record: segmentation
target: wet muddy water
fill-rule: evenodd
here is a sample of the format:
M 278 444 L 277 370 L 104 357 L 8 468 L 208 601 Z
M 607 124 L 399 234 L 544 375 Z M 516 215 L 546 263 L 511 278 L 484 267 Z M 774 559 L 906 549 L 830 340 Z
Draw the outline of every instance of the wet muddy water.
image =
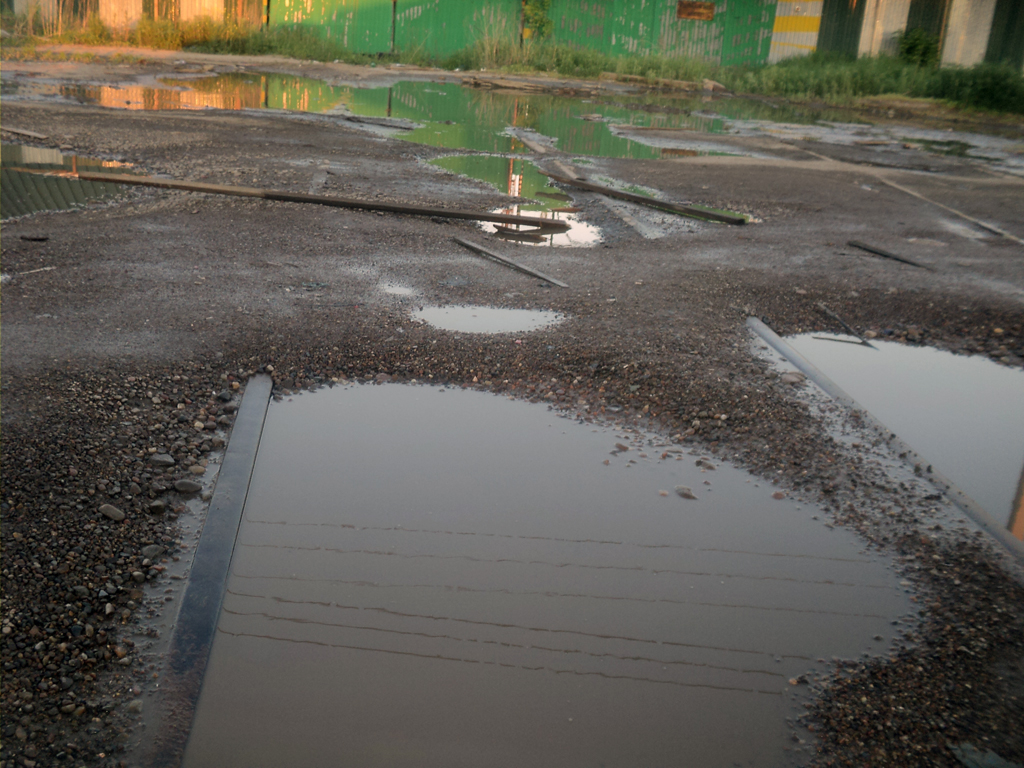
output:
M 1020 488 L 1024 474 L 1024 371 L 1000 365 L 985 357 L 958 355 L 946 351 L 872 339 L 874 348 L 843 342 L 851 337 L 804 334 L 786 340 L 903 440 L 931 462 L 998 521 L 1009 526 L 1019 538 L 1024 537 L 1024 519 L 1020 519 Z
M 735 469 L 650 436 L 572 421 L 543 407 L 481 392 L 389 384 L 339 387 L 271 403 L 238 536 L 224 606 L 184 762 L 186 767 L 295 765 L 432 766 L 624 765 L 779 766 L 797 759 L 786 718 L 797 714 L 804 687 L 789 680 L 825 665 L 818 660 L 883 651 L 911 602 L 884 558 L 866 553 L 854 535 L 811 518 L 819 511 L 772 495 L 773 488 Z M 678 496 L 675 486 L 688 486 L 696 500 Z
M 502 333 L 523 333 L 550 326 L 562 321 L 564 317 L 556 312 L 476 306 L 445 305 L 447 306 L 427 306 L 413 312 L 412 317 L 440 329 L 458 332 L 495 334 Z
M 559 188 L 551 185 L 536 165 L 522 158 L 490 155 L 459 155 L 439 158 L 431 161 L 432 165 L 457 174 L 480 180 L 513 197 L 523 198 L 528 201 L 496 209 L 492 212 L 512 215 L 535 216 L 566 222 L 570 228 L 566 232 L 534 234 L 534 230 L 510 229 L 490 223 L 480 223 L 483 229 L 504 239 L 533 245 L 578 246 L 592 245 L 601 239 L 600 229 L 579 218 L 571 196 Z
M 70 175 L 80 170 L 96 173 L 125 173 L 130 166 L 120 162 L 67 155 L 53 149 L 3 144 L 0 148 L 0 220 L 48 210 L 66 210 L 86 205 L 91 201 L 112 198 L 124 194 L 123 188 L 118 185 L 78 180 Z
M 438 147 L 505 154 L 529 151 L 515 133 L 526 132 L 566 153 L 603 157 L 647 159 L 736 153 L 736 146 L 714 142 L 714 135 L 735 134 L 853 145 L 877 145 L 879 152 L 908 144 L 927 152 L 974 157 L 1016 172 L 1024 172 L 1019 141 L 978 134 L 869 124 L 848 110 L 776 105 L 758 99 L 609 92 L 587 98 L 541 93 L 483 90 L 451 81 L 401 81 L 390 86 L 365 88 L 280 73 L 235 72 L 210 76 L 161 77 L 154 85 L 110 85 L 2 78 L 3 96 L 31 99 L 57 99 L 124 109 L 155 110 L 184 109 L 270 109 L 396 119 L 416 125 L 412 130 L 394 132 L 395 137 Z M 680 139 L 648 138 L 621 129 L 665 128 L 707 135 L 705 142 L 681 133 Z

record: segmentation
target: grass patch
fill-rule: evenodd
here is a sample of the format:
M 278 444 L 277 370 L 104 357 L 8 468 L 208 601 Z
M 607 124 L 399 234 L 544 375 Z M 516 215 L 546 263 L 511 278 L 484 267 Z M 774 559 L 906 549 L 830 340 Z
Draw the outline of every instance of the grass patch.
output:
M 724 70 L 718 79 L 735 91 L 817 100 L 835 104 L 847 104 L 860 97 L 890 94 L 946 100 L 962 107 L 992 110 L 1024 114 L 1024 76 L 1007 66 L 982 64 L 969 68 L 953 67 L 939 68 L 884 56 L 854 59 L 819 54 L 789 59 L 774 65 L 748 70 Z

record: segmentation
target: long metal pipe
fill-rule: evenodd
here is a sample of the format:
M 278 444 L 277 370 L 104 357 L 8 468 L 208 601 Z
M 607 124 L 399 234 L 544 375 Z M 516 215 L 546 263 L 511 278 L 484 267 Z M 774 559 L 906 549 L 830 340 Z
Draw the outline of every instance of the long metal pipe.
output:
M 863 422 L 873 429 L 903 458 L 913 467 L 928 467 L 922 471 L 922 475 L 947 496 L 952 502 L 984 531 L 1004 546 L 1019 564 L 1024 565 L 1024 542 L 1015 538 L 1007 528 L 999 524 L 989 513 L 944 475 L 933 468 L 932 463 L 918 453 L 869 412 L 842 388 L 756 317 L 748 317 L 747 326 L 834 399 L 852 411 L 858 412 Z

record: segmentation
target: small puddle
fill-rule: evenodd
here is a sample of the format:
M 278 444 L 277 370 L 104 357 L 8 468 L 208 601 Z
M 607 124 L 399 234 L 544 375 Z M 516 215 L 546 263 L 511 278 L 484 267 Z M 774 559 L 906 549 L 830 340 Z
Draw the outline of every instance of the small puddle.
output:
M 566 222 L 569 226 L 568 231 L 553 233 L 539 233 L 534 229 L 502 226 L 491 223 L 481 223 L 483 229 L 505 240 L 534 245 L 575 246 L 593 245 L 601 240 L 601 230 L 577 217 L 577 209 L 572 204 L 572 198 L 562 190 L 552 185 L 535 164 L 521 158 L 486 155 L 463 155 L 434 159 L 429 163 L 452 172 L 482 181 L 513 197 L 529 199 L 530 203 L 518 203 L 491 211 L 500 214 L 529 216 Z
M 536 330 L 553 325 L 563 320 L 564 316 L 556 312 L 479 306 L 448 306 L 424 307 L 412 313 L 412 317 L 439 329 L 457 332 L 498 334 L 503 333 L 523 333 Z
M 393 283 L 385 283 L 380 286 L 381 291 L 386 294 L 396 296 L 412 296 L 416 292 L 410 287 Z
M 119 185 L 78 180 L 70 175 L 80 170 L 95 172 L 124 173 L 130 164 L 61 154 L 58 150 L 6 144 L 0 147 L 0 219 L 5 220 L 46 210 L 66 210 L 87 205 L 90 201 L 113 198 L 125 194 Z M 42 170 L 50 173 L 46 175 L 41 174 Z
M 1024 515 L 1020 493 L 1024 477 L 1024 370 L 1007 368 L 981 356 L 965 356 L 931 348 L 871 339 L 875 349 L 846 341 L 857 341 L 851 337 L 805 334 L 787 338 L 789 343 L 903 440 L 931 462 L 998 521 L 1008 526 L 1018 538 L 1024 539 Z
M 782 498 L 745 473 L 647 434 L 572 422 L 545 408 L 481 392 L 388 384 L 339 387 L 270 404 L 233 556 L 227 591 L 183 765 L 187 768 L 217 765 L 331 765 L 339 755 L 358 766 L 549 765 L 623 765 L 776 766 L 806 762 L 785 719 L 798 715 L 808 687 L 827 665 L 816 660 L 884 652 L 895 631 L 893 621 L 913 606 L 884 557 L 866 552 L 854 534 L 810 518 L 820 511 Z M 697 500 L 680 497 L 676 485 L 689 486 Z

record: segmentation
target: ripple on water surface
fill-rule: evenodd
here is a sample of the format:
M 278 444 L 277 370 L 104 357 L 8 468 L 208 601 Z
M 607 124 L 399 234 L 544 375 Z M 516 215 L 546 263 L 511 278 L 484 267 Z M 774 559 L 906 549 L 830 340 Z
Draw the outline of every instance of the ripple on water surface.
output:
M 774 489 L 711 457 L 700 458 L 654 436 L 576 423 L 542 407 L 476 391 L 388 384 L 341 387 L 271 403 L 235 549 L 223 610 L 184 764 L 266 766 L 332 764 L 340 754 L 358 766 L 609 765 L 780 766 L 799 759 L 785 719 L 798 713 L 801 687 L 788 681 L 816 667 L 816 659 L 883 651 L 894 630 L 890 622 L 911 605 L 882 557 L 866 553 L 853 533 L 810 519 L 818 511 L 772 495 Z M 688 486 L 696 500 L 676 494 L 675 486 Z

